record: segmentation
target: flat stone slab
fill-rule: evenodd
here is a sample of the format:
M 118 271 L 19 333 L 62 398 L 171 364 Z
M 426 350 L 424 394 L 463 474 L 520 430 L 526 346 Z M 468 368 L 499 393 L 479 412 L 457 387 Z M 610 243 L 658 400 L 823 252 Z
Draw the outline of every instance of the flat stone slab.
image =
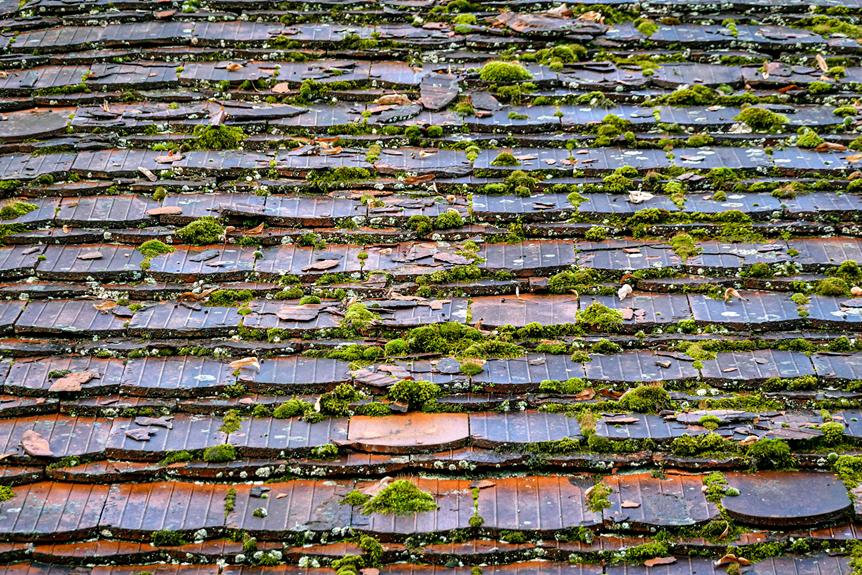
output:
M 466 414 L 437 414 L 417 412 L 409 414 L 382 418 L 362 416 L 355 416 L 351 418 L 346 442 L 355 449 L 377 453 L 408 453 L 430 449 L 448 449 L 464 446 L 469 436 L 469 421 Z
M 760 471 L 755 474 L 731 473 L 725 474 L 729 485 L 739 490 L 741 495 L 734 497 L 724 497 L 721 502 L 730 515 L 740 522 L 758 527 L 775 528 L 784 528 L 821 525 L 837 519 L 851 512 L 852 504 L 845 486 L 836 476 L 830 473 L 796 472 L 770 472 Z

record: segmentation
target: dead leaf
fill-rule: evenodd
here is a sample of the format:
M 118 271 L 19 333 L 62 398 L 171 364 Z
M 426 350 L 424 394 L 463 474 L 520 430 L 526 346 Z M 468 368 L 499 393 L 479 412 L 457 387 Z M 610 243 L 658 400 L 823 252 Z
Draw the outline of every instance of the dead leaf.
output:
M 147 215 L 151 216 L 176 215 L 180 215 L 183 213 L 183 209 L 178 206 L 162 206 L 154 208 L 147 210 Z
M 172 163 L 184 159 L 183 155 L 179 153 L 170 152 L 166 155 L 162 155 L 158 156 L 153 160 L 157 163 L 163 163 L 161 164 Z
M 93 306 L 96 310 L 101 311 L 107 311 L 114 308 L 118 306 L 116 302 L 111 300 L 107 300 L 98 304 L 94 304 Z
M 845 157 L 844 159 L 850 163 L 854 163 L 859 162 L 862 158 L 862 154 L 852 154 L 850 155 Z
M 290 84 L 286 82 L 280 82 L 271 87 L 271 92 L 278 94 L 283 94 L 291 92 Z
M 340 154 L 343 150 L 343 148 L 339 146 L 335 146 L 337 147 L 325 148 L 319 151 L 320 155 L 327 156 L 331 156 Z
M 816 62 L 818 66 L 822 72 L 827 73 L 829 69 L 828 64 L 825 59 L 821 54 L 817 54 L 815 57 Z
M 414 185 L 429 182 L 434 180 L 436 176 L 433 174 L 422 174 L 424 175 L 409 176 L 404 179 L 404 183 L 410 185 Z
M 49 392 L 76 392 L 81 390 L 82 385 L 99 376 L 98 372 L 88 370 L 80 372 L 73 372 L 61 377 L 53 382 L 49 388 Z
M 150 181 L 154 182 L 158 180 L 157 176 L 150 170 L 144 167 L 137 167 L 138 171 L 143 175 Z
M 825 141 L 815 147 L 815 151 L 820 152 L 834 151 L 839 152 L 843 152 L 847 150 L 847 147 L 839 143 L 829 142 Z
M 331 259 L 325 259 L 313 263 L 305 267 L 304 267 L 302 271 L 323 271 L 331 269 L 338 266 L 341 260 Z
M 639 508 L 641 505 L 641 503 L 634 501 L 629 500 L 625 500 L 621 502 L 621 508 Z
M 730 287 L 725 290 L 724 294 L 724 298 L 723 298 L 725 302 L 729 302 L 732 298 L 736 298 L 741 300 L 746 301 L 746 298 L 743 298 L 739 292 L 734 288 Z
M 264 229 L 265 224 L 263 222 L 256 226 L 255 227 L 244 231 L 244 235 L 258 235 L 262 233 Z
M 255 357 L 246 357 L 231 362 L 228 364 L 231 369 L 241 369 L 245 367 L 253 367 L 256 371 L 260 371 L 260 365 L 258 359 Z
M 660 557 L 649 559 L 644 561 L 644 566 L 649 567 L 673 564 L 677 561 L 676 557 L 668 556 L 670 557 Z
M 232 63 L 229 63 L 225 66 L 226 70 L 231 71 L 237 71 L 243 68 L 243 64 L 236 63 L 230 62 Z
M 413 104 L 407 95 L 401 94 L 387 94 L 379 97 L 373 101 L 374 104 L 381 105 L 396 105 L 400 106 Z
M 779 62 L 769 62 L 763 64 L 762 71 L 762 75 L 764 79 L 768 79 L 771 73 L 776 71 L 781 68 L 782 64 Z
M 36 431 L 32 430 L 27 430 L 22 434 L 21 441 L 21 445 L 27 455 L 35 457 L 52 457 L 53 455 L 48 441 Z

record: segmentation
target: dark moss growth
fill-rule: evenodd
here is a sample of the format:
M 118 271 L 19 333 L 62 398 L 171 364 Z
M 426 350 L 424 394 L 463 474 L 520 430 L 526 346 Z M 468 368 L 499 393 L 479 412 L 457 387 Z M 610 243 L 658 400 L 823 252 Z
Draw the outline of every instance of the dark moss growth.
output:
M 167 546 L 174 546 L 183 545 L 187 543 L 182 533 L 168 530 L 161 530 L 151 533 L 151 544 L 158 547 Z
M 595 513 L 599 513 L 606 509 L 612 507 L 609 498 L 612 492 L 612 489 L 604 483 L 598 482 L 589 489 L 586 494 L 588 508 Z
M 618 310 L 610 308 L 597 301 L 594 301 L 584 309 L 577 312 L 576 319 L 577 324 L 585 326 L 588 329 L 601 332 L 612 332 L 619 331 L 623 324 L 623 318 L 622 313 Z
M 250 301 L 254 298 L 254 293 L 250 290 L 221 289 L 213 292 L 208 296 L 208 303 L 217 306 L 232 306 Z
M 206 216 L 197 219 L 176 231 L 176 236 L 185 243 L 193 245 L 200 246 L 211 244 L 221 241 L 225 232 L 224 228 L 215 217 Z
M 36 205 L 28 202 L 18 201 L 13 201 L 0 207 L 0 220 L 9 220 L 18 218 L 31 212 L 37 209 Z
M 539 384 L 539 392 L 552 393 L 562 395 L 574 395 L 586 389 L 588 385 L 586 381 L 580 378 L 575 377 L 564 381 L 554 380 L 542 380 Z
M 158 240 L 149 240 L 138 246 L 137 251 L 147 258 L 152 258 L 160 255 L 172 253 L 176 250 L 173 247 Z
M 641 385 L 626 392 L 618 401 L 621 408 L 643 413 L 656 413 L 670 406 L 670 397 L 668 392 L 661 385 Z
M 593 353 L 606 354 L 613 354 L 622 352 L 622 347 L 619 345 L 604 338 L 599 340 L 599 341 L 592 345 L 591 350 Z
M 675 438 L 671 444 L 671 450 L 674 454 L 682 456 L 698 456 L 710 454 L 716 454 L 725 455 L 734 453 L 736 449 L 736 445 L 733 441 L 727 440 L 715 433 L 707 433 L 705 434 L 693 436 L 689 435 L 685 435 Z
M 229 444 L 220 444 L 222 445 L 212 446 L 206 449 L 203 454 L 203 461 L 210 463 L 220 463 L 232 461 L 236 460 L 236 451 L 234 446 Z
M 480 71 L 480 77 L 482 81 L 493 84 L 511 84 L 519 82 L 524 82 L 532 79 L 532 74 L 521 65 L 514 62 L 493 61 L 485 64 Z
M 771 132 L 776 131 L 785 125 L 788 120 L 786 116 L 774 112 L 765 108 L 751 106 L 743 109 L 735 119 L 737 121 L 743 122 L 756 132 Z
M 749 458 L 754 469 L 784 469 L 793 468 L 795 464 L 789 445 L 785 441 L 778 439 L 761 439 L 749 446 L 746 453 Z
M 0 485 L 0 503 L 11 499 L 15 496 L 12 487 L 4 485 Z
M 190 147 L 194 149 L 211 150 L 230 150 L 239 148 L 242 143 L 247 137 L 242 128 L 233 126 L 227 126 L 222 124 L 217 126 L 207 125 L 199 125 L 194 128 L 194 140 L 190 143 Z
M 427 381 L 409 380 L 408 379 L 397 381 L 389 390 L 388 394 L 391 400 L 407 403 L 411 409 L 417 409 L 427 402 L 438 397 L 441 393 L 441 388 L 437 385 Z
M 578 293 L 587 291 L 594 283 L 598 281 L 598 276 L 595 270 L 588 268 L 570 270 L 560 272 L 550 277 L 548 281 L 548 288 L 551 293 L 559 294 Z
M 324 460 L 337 458 L 339 454 L 339 449 L 337 445 L 330 443 L 312 448 L 311 453 L 311 457 L 315 459 L 320 459 Z
M 423 512 L 433 511 L 437 509 L 437 505 L 432 495 L 421 490 L 408 480 L 395 480 L 364 504 L 361 509 L 362 514 L 407 515 Z
M 320 413 L 333 416 L 346 416 L 350 415 L 350 405 L 362 399 L 363 394 L 350 384 L 344 383 L 337 386 L 331 391 L 321 395 L 319 403 L 320 405 Z

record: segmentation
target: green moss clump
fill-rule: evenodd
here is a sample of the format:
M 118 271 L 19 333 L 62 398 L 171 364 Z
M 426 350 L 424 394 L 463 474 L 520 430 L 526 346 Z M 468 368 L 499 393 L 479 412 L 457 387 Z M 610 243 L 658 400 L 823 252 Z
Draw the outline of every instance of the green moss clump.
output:
M 370 496 L 359 491 L 355 489 L 346 495 L 341 501 L 342 505 L 356 506 L 356 507 L 365 505 L 371 498 Z
M 286 401 L 276 407 L 273 411 L 273 417 L 280 419 L 305 416 L 305 415 L 314 411 L 314 406 L 310 403 L 299 399 L 294 398 Z
M 675 438 L 671 444 L 671 451 L 677 455 L 690 457 L 710 454 L 725 455 L 729 453 L 734 453 L 736 444 L 733 441 L 727 440 L 715 433 L 708 433 L 695 436 L 685 435 Z
M 836 421 L 829 421 L 824 423 L 820 426 L 820 430 L 823 434 L 821 439 L 821 443 L 828 446 L 840 444 L 844 439 L 845 426 L 841 423 Z
M 408 480 L 396 480 L 387 486 L 363 505 L 360 511 L 364 514 L 407 515 L 416 513 L 433 511 L 437 509 L 437 505 L 433 496 L 421 490 Z
M 808 93 L 812 95 L 826 94 L 835 91 L 836 87 L 835 83 L 820 81 L 813 81 L 808 86 Z
M 15 219 L 27 214 L 37 209 L 36 205 L 28 202 L 18 201 L 14 201 L 3 205 L 0 209 L 0 219 L 5 220 Z
M 311 457 L 317 459 L 334 459 L 338 457 L 339 453 L 339 449 L 337 445 L 330 443 L 312 448 L 311 453 Z
M 152 533 L 151 536 L 151 544 L 158 547 L 165 546 L 176 546 L 188 543 L 180 532 L 168 530 L 160 530 Z
M 628 166 L 624 166 L 617 169 L 611 174 L 603 178 L 602 182 L 604 191 L 611 193 L 626 193 L 634 189 L 634 181 L 630 178 L 637 177 L 638 174 L 635 168 Z
M 574 395 L 586 389 L 588 385 L 586 381 L 581 378 L 574 377 L 564 381 L 554 380 L 542 380 L 539 384 L 539 392 L 552 393 L 562 395 Z
M 411 409 L 415 409 L 420 407 L 427 402 L 438 397 L 441 393 L 441 388 L 437 385 L 429 381 L 411 380 L 404 379 L 397 382 L 389 389 L 388 395 L 390 399 L 408 404 Z
M 608 236 L 610 231 L 607 227 L 599 225 L 595 225 L 586 231 L 585 235 L 585 239 L 589 241 L 601 241 L 606 240 Z
M 656 413 L 670 406 L 670 397 L 668 392 L 661 385 L 642 385 L 629 390 L 620 397 L 619 402 L 620 407 L 633 411 L 643 413 Z
M 230 150 L 239 148 L 241 144 L 247 137 L 242 128 L 233 126 L 220 125 L 216 126 L 208 125 L 199 125 L 194 128 L 193 134 L 195 139 L 191 144 L 192 149 L 211 150 Z
M 824 296 L 831 296 L 842 297 L 848 295 L 850 291 L 850 286 L 844 279 L 837 277 L 829 277 L 818 281 L 815 286 L 814 290 L 816 294 Z
M 669 543 L 663 540 L 655 540 L 625 549 L 623 553 L 625 561 L 636 563 L 640 563 L 652 558 L 669 556 L 671 552 Z
M 603 332 L 612 332 L 619 331 L 623 324 L 623 318 L 622 313 L 618 310 L 610 308 L 597 301 L 594 301 L 584 309 L 577 312 L 576 317 L 577 324 L 583 325 L 592 330 Z
M 137 251 L 147 258 L 152 258 L 160 255 L 172 253 L 176 250 L 173 247 L 158 240 L 149 240 L 138 246 Z
M 746 453 L 749 458 L 754 469 L 786 469 L 794 467 L 795 462 L 792 456 L 790 447 L 785 441 L 778 439 L 761 439 L 749 446 Z
M 220 428 L 220 431 L 226 434 L 234 433 L 241 428 L 242 418 L 237 410 L 231 409 L 223 416 L 223 422 Z
M 810 128 L 800 128 L 797 133 L 796 143 L 798 147 L 805 148 L 815 148 L 824 142 L 824 139 L 818 135 L 815 131 Z
M 701 253 L 702 250 L 692 236 L 686 233 L 678 233 L 671 238 L 670 245 L 675 254 L 680 257 L 683 263 L 686 263 L 688 259 Z
M 593 270 L 588 268 L 581 268 L 576 270 L 567 270 L 556 274 L 550 277 L 548 281 L 548 289 L 551 293 L 558 294 L 565 294 L 585 291 L 591 287 L 598 281 L 597 273 Z
M 485 64 L 480 71 L 480 77 L 482 81 L 494 84 L 510 84 L 527 81 L 532 79 L 532 74 L 521 65 L 517 63 L 500 61 L 493 61 Z
M 862 484 L 862 456 L 848 455 L 840 455 L 832 466 L 839 478 L 850 490 Z
M 215 243 L 221 240 L 225 232 L 224 228 L 215 217 L 206 216 L 197 219 L 176 231 L 176 236 L 184 242 L 191 245 L 201 246 Z
M 433 228 L 440 230 L 458 228 L 464 225 L 464 221 L 460 213 L 452 208 L 434 218 Z
M 192 453 L 186 450 L 185 450 L 168 453 L 162 460 L 159 461 L 159 465 L 164 466 L 170 465 L 176 463 L 190 461 L 193 459 Z
M 608 355 L 622 352 L 622 347 L 619 345 L 605 338 L 603 338 L 592 345 L 591 350 L 594 353 L 604 354 Z
M 236 460 L 236 451 L 234 446 L 229 444 L 220 444 L 222 445 L 212 446 L 206 449 L 203 454 L 203 461 L 211 463 L 220 463 L 232 461 Z
M 657 23 L 652 20 L 648 19 L 644 19 L 637 24 L 636 29 L 642 34 L 647 37 L 650 37 L 658 31 L 659 27 Z
M 587 505 L 590 510 L 596 513 L 600 513 L 605 509 L 611 507 L 609 497 L 612 493 L 612 489 L 604 483 L 598 482 L 587 491 Z
M 360 332 L 366 330 L 370 327 L 379 319 L 378 315 L 372 312 L 361 302 L 355 302 L 349 305 L 341 321 L 341 327 L 346 329 L 353 330 Z
M 228 307 L 247 302 L 254 298 L 254 293 L 250 290 L 220 289 L 211 293 L 208 297 L 208 303 L 217 306 L 224 306 Z
M 352 403 L 358 402 L 363 398 L 363 394 L 350 384 L 345 383 L 337 385 L 332 391 L 323 394 L 320 398 L 320 413 L 333 416 L 349 416 L 351 412 L 350 408 Z
M 520 161 L 510 152 L 501 152 L 491 163 L 492 166 L 516 166 L 520 165 Z
M 14 493 L 12 487 L 3 485 L 0 485 L 0 503 L 11 499 L 14 497 Z
M 735 120 L 743 122 L 756 132 L 771 132 L 780 129 L 788 120 L 786 116 L 774 112 L 765 108 L 750 106 L 745 108 L 736 116 Z

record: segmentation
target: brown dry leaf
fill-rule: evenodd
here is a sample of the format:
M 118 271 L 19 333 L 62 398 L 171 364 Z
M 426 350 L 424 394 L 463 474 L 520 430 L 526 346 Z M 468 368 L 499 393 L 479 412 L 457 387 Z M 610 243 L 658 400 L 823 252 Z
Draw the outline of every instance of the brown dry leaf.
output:
M 595 397 L 596 393 L 593 388 L 587 388 L 579 392 L 574 395 L 574 399 L 578 401 L 586 401 L 591 400 Z
M 246 357 L 230 362 L 228 366 L 232 369 L 241 369 L 247 367 L 253 367 L 255 370 L 260 371 L 260 365 L 258 359 L 255 357 Z
M 36 431 L 28 430 L 23 433 L 21 440 L 21 445 L 27 455 L 37 457 L 52 457 L 53 455 L 48 441 Z
M 49 388 L 49 392 L 76 392 L 81 390 L 82 385 L 99 376 L 97 372 L 90 370 L 80 372 L 72 372 L 54 381 Z
M 426 183 L 434 180 L 436 176 L 433 174 L 422 174 L 424 175 L 410 176 L 405 178 L 404 181 L 405 184 L 412 185 Z
M 624 500 L 621 504 L 621 508 L 639 508 L 641 505 L 641 503 L 634 501 L 628 500 Z
M 726 554 L 714 562 L 714 565 L 717 566 L 727 565 L 737 563 L 737 557 L 733 554 Z
M 343 148 L 339 146 L 328 148 L 323 148 L 319 151 L 320 155 L 327 156 L 331 156 L 340 154 L 343 150 Z
M 93 306 L 96 310 L 101 311 L 107 311 L 114 308 L 118 306 L 117 302 L 111 300 L 107 300 L 98 304 L 94 304 Z
M 762 71 L 762 75 L 764 79 L 768 79 L 771 73 L 776 71 L 781 68 L 782 64 L 779 62 L 767 62 L 769 63 L 764 63 Z
M 741 294 L 734 288 L 730 287 L 725 290 L 723 298 L 726 303 L 732 299 L 730 298 L 736 298 L 742 300 L 746 299 L 741 296 Z
M 815 147 L 815 151 L 819 152 L 823 152 L 832 151 L 842 152 L 847 150 L 846 146 L 839 143 L 829 142 L 825 141 Z
M 137 167 L 138 171 L 143 175 L 150 181 L 154 182 L 158 180 L 157 176 L 150 170 L 144 167 Z
M 850 163 L 854 163 L 859 162 L 862 158 L 862 154 L 852 154 L 850 155 L 845 157 L 844 159 Z
M 157 163 L 163 163 L 161 164 L 172 163 L 184 159 L 184 155 L 180 153 L 175 153 L 172 151 L 165 155 L 158 156 L 153 160 Z
M 668 556 L 670 557 L 660 557 L 649 559 L 644 561 L 644 566 L 649 567 L 657 566 L 662 565 L 668 565 L 676 563 L 677 560 L 676 557 Z
M 183 213 L 183 209 L 178 206 L 162 206 L 154 208 L 147 210 L 147 215 L 151 216 L 174 215 L 180 215 Z
M 739 445 L 744 447 L 752 444 L 757 442 L 759 440 L 758 436 L 754 435 L 751 435 L 738 442 L 738 446 Z
M 373 101 L 374 104 L 381 105 L 409 105 L 412 103 L 408 96 L 401 94 L 388 94 L 379 97 Z
M 821 54 L 817 54 L 815 57 L 816 62 L 821 71 L 825 73 L 828 72 L 829 68 L 828 64 L 825 59 Z
M 271 87 L 271 92 L 278 94 L 282 94 L 289 93 L 291 90 L 289 83 L 285 82 L 280 82 Z
M 576 20 L 590 22 L 595 22 L 600 24 L 604 24 L 604 17 L 601 12 L 595 11 L 588 11 L 579 15 Z
M 230 62 L 232 63 L 228 63 L 225 67 L 228 71 L 237 71 L 243 68 L 243 64 L 236 63 Z
M 264 229 L 264 222 L 253 228 L 244 231 L 245 236 L 246 235 L 258 235 L 262 233 Z

